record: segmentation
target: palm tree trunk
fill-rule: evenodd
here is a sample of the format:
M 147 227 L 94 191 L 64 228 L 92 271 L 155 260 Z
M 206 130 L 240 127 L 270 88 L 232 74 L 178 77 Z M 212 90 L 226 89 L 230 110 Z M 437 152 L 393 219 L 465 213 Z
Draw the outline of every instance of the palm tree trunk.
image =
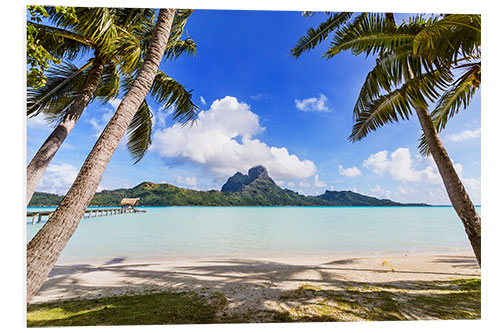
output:
M 447 193 L 456 212 L 463 224 L 479 265 L 481 265 L 481 219 L 477 213 L 474 206 L 456 172 L 446 150 L 442 144 L 431 118 L 426 108 L 416 106 L 415 108 L 432 156 L 437 166 L 444 183 Z
M 118 108 L 99 138 L 85 162 L 72 186 L 50 219 L 27 245 L 27 294 L 28 302 L 36 293 L 44 282 L 66 244 L 76 229 L 87 207 L 96 191 L 106 167 L 118 144 L 128 127 L 134 115 L 145 98 L 151 87 L 165 49 L 173 19 L 175 15 L 176 9 L 161 9 L 143 65 L 139 71 L 129 91 L 124 97 Z
M 72 103 L 70 108 L 61 121 L 52 132 L 32 159 L 27 168 L 27 203 L 28 205 L 36 188 L 39 184 L 50 162 L 60 147 L 75 125 L 94 94 L 100 81 L 104 68 L 105 63 L 104 60 L 96 56 L 87 78 L 83 89 L 78 95 Z

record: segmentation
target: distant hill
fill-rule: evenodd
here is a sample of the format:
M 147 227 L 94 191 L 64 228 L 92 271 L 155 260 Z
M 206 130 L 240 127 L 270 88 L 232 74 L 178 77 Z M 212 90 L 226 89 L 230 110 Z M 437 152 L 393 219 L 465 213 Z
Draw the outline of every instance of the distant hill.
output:
M 118 206 L 123 197 L 140 198 L 140 206 L 427 206 L 423 204 L 404 204 L 385 199 L 380 199 L 349 191 L 327 191 L 323 194 L 318 196 L 305 196 L 293 191 L 279 187 L 268 175 L 266 169 L 260 165 L 249 170 L 248 175 L 244 175 L 239 172 L 229 178 L 220 191 L 213 190 L 207 191 L 200 191 L 180 188 L 169 184 L 158 184 L 150 182 L 144 182 L 132 188 L 127 189 L 105 190 L 95 194 L 90 206 Z M 62 201 L 62 196 L 46 193 L 35 192 L 28 206 L 56 206 Z

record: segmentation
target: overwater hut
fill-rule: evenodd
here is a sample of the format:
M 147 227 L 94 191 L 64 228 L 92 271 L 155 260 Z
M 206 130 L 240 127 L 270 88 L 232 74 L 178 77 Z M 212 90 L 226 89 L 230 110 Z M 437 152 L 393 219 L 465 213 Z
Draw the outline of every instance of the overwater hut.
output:
M 139 200 L 139 198 L 123 198 L 120 204 L 122 208 L 130 206 L 130 207 L 135 208 Z

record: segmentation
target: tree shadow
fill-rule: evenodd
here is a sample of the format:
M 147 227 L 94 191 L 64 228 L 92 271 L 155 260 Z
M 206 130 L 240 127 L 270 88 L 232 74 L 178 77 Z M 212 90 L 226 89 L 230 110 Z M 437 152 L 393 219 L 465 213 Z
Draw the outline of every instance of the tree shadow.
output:
M 451 283 L 452 279 L 479 277 L 479 274 L 441 272 L 435 271 L 395 271 L 352 267 L 359 259 L 355 258 L 328 262 L 317 265 L 286 264 L 272 261 L 235 259 L 204 261 L 182 265 L 154 263 L 126 263 L 124 258 L 114 258 L 101 265 L 56 265 L 34 301 L 38 303 L 45 300 L 55 302 L 70 298 L 77 299 L 96 299 L 105 296 L 135 295 L 163 292 L 175 293 L 193 291 L 202 296 L 224 295 L 229 305 L 218 312 L 221 322 L 328 321 L 383 320 L 405 320 L 437 318 L 473 318 L 481 311 L 459 303 L 460 298 L 436 305 L 426 312 L 416 307 L 408 307 L 407 303 L 418 296 L 420 302 L 432 302 L 437 293 L 461 290 Z M 373 276 L 390 274 L 391 282 L 377 283 L 372 281 L 366 282 L 346 278 L 346 274 L 353 276 L 368 273 Z M 468 257 L 443 257 L 435 260 L 452 260 L 455 265 L 472 259 Z M 431 282 L 418 279 L 423 274 L 427 274 L 429 278 L 440 280 Z M 466 312 L 461 312 L 455 306 L 463 306 Z M 468 300 L 472 302 L 480 304 L 480 300 Z M 398 309 L 390 312 L 391 305 Z M 386 303 L 378 304 L 386 297 Z M 389 301 L 387 292 L 391 292 Z M 446 308 L 453 308 L 451 312 Z

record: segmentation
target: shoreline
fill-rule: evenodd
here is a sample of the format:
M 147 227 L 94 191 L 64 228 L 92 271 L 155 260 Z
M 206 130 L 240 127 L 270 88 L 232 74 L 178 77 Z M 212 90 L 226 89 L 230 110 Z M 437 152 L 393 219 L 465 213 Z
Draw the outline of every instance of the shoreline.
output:
M 39 292 L 32 300 L 32 304 L 78 299 L 88 299 L 166 291 L 170 292 L 221 293 L 227 296 L 230 303 L 245 303 L 251 308 L 257 305 L 266 307 L 268 302 L 279 304 L 279 295 L 286 291 L 294 290 L 304 285 L 312 285 L 327 289 L 348 287 L 353 284 L 387 284 L 396 286 L 427 281 L 480 278 L 481 272 L 472 250 L 428 254 L 427 253 L 394 255 L 348 255 L 341 253 L 326 255 L 281 256 L 217 257 L 192 259 L 160 260 L 111 260 L 107 262 L 81 263 L 57 263 Z
M 405 256 L 415 257 L 439 255 L 473 255 L 473 251 L 469 248 L 449 248 L 447 249 L 409 250 L 392 250 L 372 251 L 368 250 L 356 251 L 328 251 L 309 253 L 285 253 L 277 254 L 272 252 L 264 253 L 243 254 L 241 253 L 229 255 L 182 255 L 134 256 L 132 257 L 122 256 L 114 258 L 108 257 L 67 257 L 61 256 L 56 264 L 62 266 L 85 265 L 105 265 L 109 263 L 125 263 L 130 264 L 153 263 L 178 263 L 202 261 L 225 260 L 273 260 L 285 262 L 293 262 L 297 263 L 313 261 L 320 261 L 324 259 L 334 258 L 339 259 L 348 258 L 404 257 Z

